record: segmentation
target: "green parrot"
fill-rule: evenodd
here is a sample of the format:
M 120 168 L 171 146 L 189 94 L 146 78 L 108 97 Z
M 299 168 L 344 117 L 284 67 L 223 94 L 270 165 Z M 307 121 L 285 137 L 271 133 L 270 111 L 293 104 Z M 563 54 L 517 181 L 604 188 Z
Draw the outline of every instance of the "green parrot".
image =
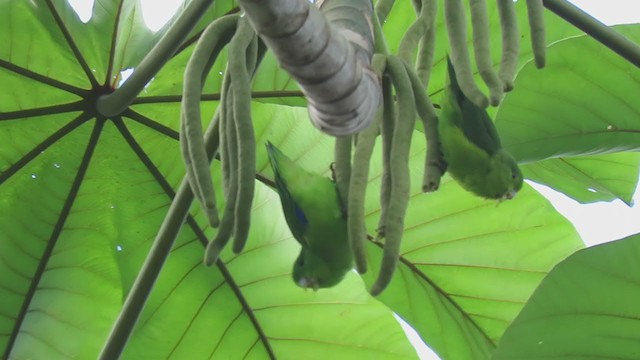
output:
M 512 199 L 523 186 L 523 176 L 515 160 L 502 146 L 494 124 L 485 110 L 478 107 L 467 98 L 460 89 L 452 64 L 447 57 L 448 67 L 448 81 L 445 87 L 441 103 L 441 110 L 438 127 L 444 159 L 447 164 L 447 170 L 454 179 L 465 189 L 484 198 L 501 200 Z
M 276 188 L 279 194 L 287 223 L 294 237 L 300 244 L 302 248 L 298 257 L 294 264 L 292 275 L 295 283 L 302 288 L 310 288 L 314 289 L 331 287 L 339 283 L 348 271 L 353 268 L 353 259 L 348 239 L 347 224 L 335 183 L 329 179 L 309 172 L 297 165 L 272 144 L 267 142 L 266 147 L 274 174 Z

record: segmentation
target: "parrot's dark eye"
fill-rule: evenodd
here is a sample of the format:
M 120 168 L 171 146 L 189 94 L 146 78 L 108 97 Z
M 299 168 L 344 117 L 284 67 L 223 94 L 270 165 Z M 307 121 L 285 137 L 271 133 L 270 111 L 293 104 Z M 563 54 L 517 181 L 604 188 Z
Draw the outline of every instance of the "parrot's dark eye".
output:
M 512 174 L 512 179 L 516 180 L 515 179 L 517 178 L 517 174 L 513 173 Z

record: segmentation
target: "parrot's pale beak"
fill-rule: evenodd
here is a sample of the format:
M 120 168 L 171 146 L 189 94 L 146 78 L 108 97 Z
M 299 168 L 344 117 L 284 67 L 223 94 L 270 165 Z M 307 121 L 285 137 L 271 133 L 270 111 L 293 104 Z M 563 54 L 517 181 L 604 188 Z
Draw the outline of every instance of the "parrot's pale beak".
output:
M 517 191 L 516 190 L 512 190 L 506 193 L 500 198 L 498 200 L 496 207 L 506 200 L 510 200 L 514 198 L 517 193 Z
M 298 282 L 298 286 L 299 286 L 306 289 L 312 288 L 314 292 L 318 290 L 319 286 L 316 280 L 311 278 L 302 277 Z
M 514 198 L 517 193 L 517 191 L 515 190 L 511 190 L 504 195 L 503 199 L 506 200 L 510 200 Z

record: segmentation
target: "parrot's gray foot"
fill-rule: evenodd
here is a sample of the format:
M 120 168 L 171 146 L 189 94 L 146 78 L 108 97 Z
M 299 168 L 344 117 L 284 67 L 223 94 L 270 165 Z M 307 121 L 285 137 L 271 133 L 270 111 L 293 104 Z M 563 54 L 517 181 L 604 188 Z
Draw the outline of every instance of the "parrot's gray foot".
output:
M 385 225 L 381 225 L 377 228 L 376 232 L 377 234 L 375 238 L 371 239 L 374 243 L 382 244 L 384 243 L 383 239 L 385 238 L 386 232 L 386 227 Z
M 333 161 L 330 165 L 331 176 L 331 180 L 335 183 L 337 178 L 336 177 L 336 163 L 334 162 Z
M 343 218 L 346 219 L 347 217 L 347 208 L 346 204 L 343 203 L 342 199 L 344 198 L 342 193 L 341 195 L 340 188 L 336 188 L 337 193 L 338 192 L 340 203 L 341 210 Z M 331 176 L 331 180 L 335 183 L 336 183 L 336 163 L 332 162 L 330 165 Z

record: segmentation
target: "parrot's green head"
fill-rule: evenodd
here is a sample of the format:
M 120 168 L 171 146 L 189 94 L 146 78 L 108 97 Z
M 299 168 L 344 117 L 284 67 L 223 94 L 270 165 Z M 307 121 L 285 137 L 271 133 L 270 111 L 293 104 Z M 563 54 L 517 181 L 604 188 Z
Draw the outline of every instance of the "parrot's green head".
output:
M 500 151 L 496 156 L 496 160 L 499 164 L 500 171 L 499 178 L 496 183 L 497 185 L 495 194 L 493 198 L 500 200 L 511 200 L 523 186 L 523 175 L 514 158 L 506 151 Z
M 294 264 L 292 276 L 295 283 L 302 288 L 310 288 L 314 290 L 321 288 L 328 288 L 337 285 L 343 279 L 346 272 L 343 270 L 337 270 L 334 264 L 325 260 L 313 252 L 302 249 Z

